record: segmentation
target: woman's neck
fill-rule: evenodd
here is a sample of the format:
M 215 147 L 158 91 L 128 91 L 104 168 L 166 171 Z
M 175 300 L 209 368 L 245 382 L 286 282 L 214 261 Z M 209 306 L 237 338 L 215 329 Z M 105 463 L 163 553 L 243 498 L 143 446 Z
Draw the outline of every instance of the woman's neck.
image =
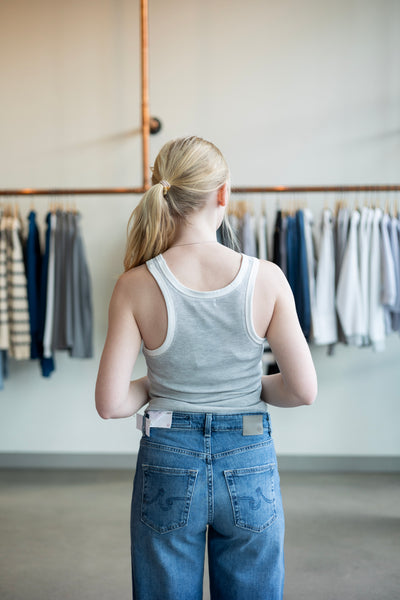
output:
M 196 221 L 187 223 L 177 227 L 176 234 L 171 246 L 192 245 L 216 243 L 217 242 L 216 231 L 206 220 L 197 219 Z
M 206 240 L 195 242 L 174 242 L 170 247 L 170 248 L 182 246 L 189 246 L 205 244 L 217 244 L 218 242 L 216 239 L 214 240 Z

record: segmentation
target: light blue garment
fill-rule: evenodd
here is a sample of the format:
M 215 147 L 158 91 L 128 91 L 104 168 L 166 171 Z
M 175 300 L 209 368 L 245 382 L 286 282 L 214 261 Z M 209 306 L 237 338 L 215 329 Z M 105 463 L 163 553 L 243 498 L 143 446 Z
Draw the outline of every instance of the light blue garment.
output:
M 243 241 L 243 253 L 252 256 L 257 256 L 256 242 L 255 225 L 255 221 L 254 217 L 249 212 L 245 212 L 243 219 L 242 233 Z
M 243 415 L 223 415 L 173 412 L 172 428 L 150 429 L 150 437 L 143 435 L 139 451 L 132 498 L 131 521 L 131 541 L 133 600 L 200 600 L 202 596 L 206 533 L 208 525 L 208 553 L 211 597 L 220 600 L 281 600 L 283 595 L 284 573 L 284 518 L 275 450 L 271 435 L 269 415 L 265 413 L 260 415 L 261 434 L 243 435 Z
M 261 412 L 267 410 L 267 406 L 260 398 L 264 339 L 256 334 L 252 321 L 252 308 L 254 285 L 259 262 L 256 258 L 243 255 L 240 269 L 234 280 L 224 288 L 212 291 L 196 291 L 183 286 L 171 272 L 163 256 L 159 255 L 146 263 L 149 270 L 157 281 L 165 299 L 168 317 L 168 330 L 163 344 L 156 350 L 143 349 L 147 365 L 150 384 L 150 410 L 175 410 L 193 412 Z

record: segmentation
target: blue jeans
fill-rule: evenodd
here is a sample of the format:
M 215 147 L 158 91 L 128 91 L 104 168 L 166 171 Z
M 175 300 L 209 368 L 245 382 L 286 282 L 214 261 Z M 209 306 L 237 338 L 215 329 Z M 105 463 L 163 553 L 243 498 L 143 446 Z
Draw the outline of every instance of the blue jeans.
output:
M 131 543 L 133 600 L 202 600 L 202 594 L 206 534 L 208 525 L 208 551 L 211 599 L 216 600 L 281 600 L 283 595 L 284 571 L 283 543 L 284 539 L 284 519 L 275 451 L 271 434 L 269 416 L 266 412 L 260 418 L 260 432 L 246 436 L 243 427 L 243 415 L 227 415 L 173 412 L 172 428 L 151 428 L 149 437 L 144 434 L 141 441 L 133 489 L 131 517 Z

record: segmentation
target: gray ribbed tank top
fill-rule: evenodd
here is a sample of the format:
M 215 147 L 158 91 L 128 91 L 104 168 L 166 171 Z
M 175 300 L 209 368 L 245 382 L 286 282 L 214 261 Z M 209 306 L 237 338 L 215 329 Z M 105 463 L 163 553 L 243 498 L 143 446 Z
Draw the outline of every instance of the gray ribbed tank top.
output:
M 145 264 L 157 282 L 166 303 L 168 322 L 166 338 L 160 347 L 151 351 L 144 346 L 143 351 L 147 363 L 150 386 L 150 410 L 168 410 L 186 412 L 236 413 L 241 412 L 267 412 L 267 406 L 260 398 L 262 369 L 263 339 L 255 333 L 252 317 L 252 307 L 254 286 L 258 268 L 258 259 L 243 254 L 240 269 L 234 280 L 223 288 L 211 291 L 196 291 L 182 285 L 171 272 L 161 253 Z

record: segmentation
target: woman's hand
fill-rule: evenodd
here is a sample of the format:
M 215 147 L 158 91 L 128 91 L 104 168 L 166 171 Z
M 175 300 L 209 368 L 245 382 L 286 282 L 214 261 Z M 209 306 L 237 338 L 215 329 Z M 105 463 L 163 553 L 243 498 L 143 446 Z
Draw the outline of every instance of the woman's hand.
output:
M 149 383 L 148 378 L 149 377 L 145 376 L 141 378 L 131 381 L 129 387 L 129 394 L 131 398 L 131 405 L 134 410 L 134 414 L 141 408 L 149 402 Z

